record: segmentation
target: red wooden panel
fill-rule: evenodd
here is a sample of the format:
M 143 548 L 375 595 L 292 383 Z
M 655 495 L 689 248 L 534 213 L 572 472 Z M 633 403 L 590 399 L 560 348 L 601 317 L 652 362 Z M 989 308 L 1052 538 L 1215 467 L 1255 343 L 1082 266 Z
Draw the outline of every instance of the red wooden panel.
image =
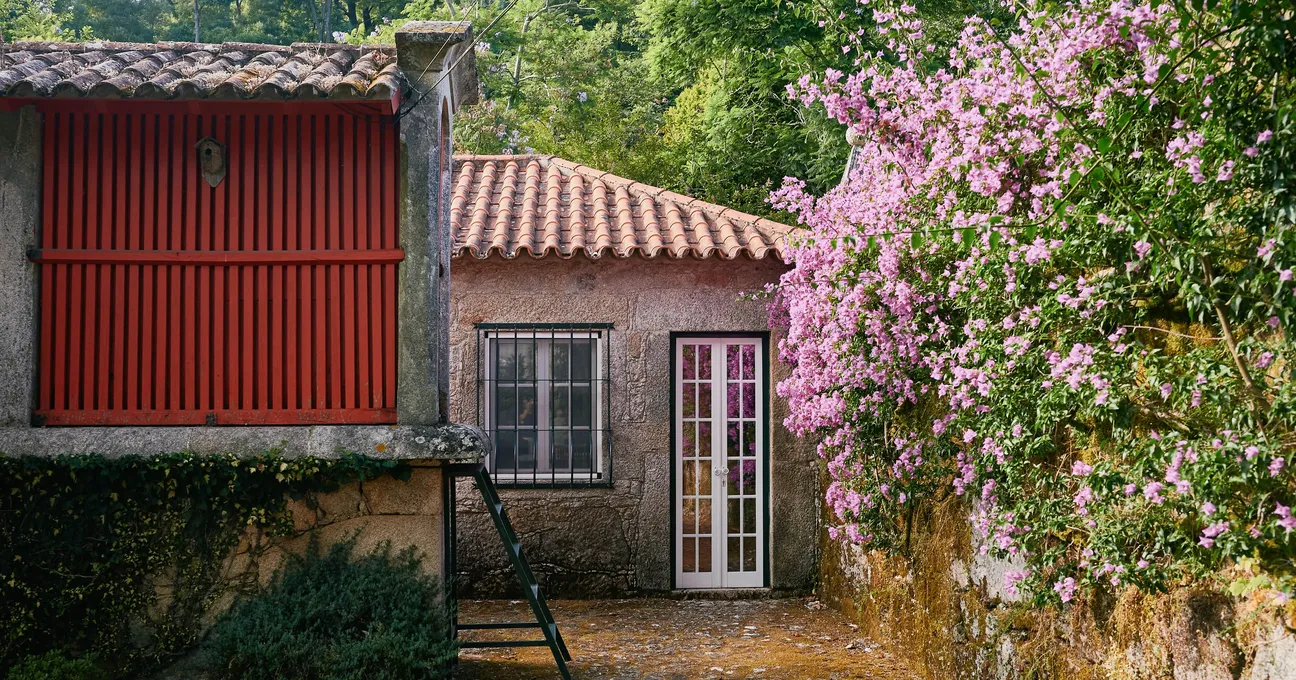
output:
M 376 113 L 339 113 L 335 107 L 201 111 L 165 104 L 143 109 L 99 103 L 92 109 L 58 108 L 45 111 L 43 225 L 39 251 L 41 314 L 37 416 L 49 425 L 137 425 L 395 423 L 396 266 L 404 258 L 397 241 L 397 127 Z M 227 176 L 214 189 L 203 179 L 195 144 L 210 135 L 228 148 Z

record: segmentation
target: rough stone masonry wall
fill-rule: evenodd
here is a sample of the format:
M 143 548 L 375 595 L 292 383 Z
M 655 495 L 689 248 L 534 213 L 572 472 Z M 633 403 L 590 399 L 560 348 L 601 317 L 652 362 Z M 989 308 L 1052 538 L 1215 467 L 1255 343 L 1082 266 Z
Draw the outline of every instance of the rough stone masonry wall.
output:
M 451 418 L 457 422 L 476 422 L 476 323 L 610 323 L 614 487 L 585 489 L 507 489 L 501 493 L 527 557 L 550 597 L 593 597 L 664 591 L 670 588 L 671 531 L 669 469 L 670 331 L 766 331 L 768 322 L 765 302 L 739 299 L 744 292 L 758 291 L 785 270 L 777 260 L 600 260 L 521 257 L 511 261 L 459 259 L 454 261 L 451 300 Z M 817 567 L 818 477 L 813 446 L 794 438 L 782 425 L 786 404 L 771 394 L 771 584 L 775 590 L 804 591 L 812 586 Z M 502 596 L 520 592 L 500 542 L 475 489 L 463 481 L 457 488 L 459 588 L 464 597 Z M 771 388 L 787 371 L 771 358 Z
M 1141 595 L 1133 588 L 1105 597 L 1075 603 L 1062 611 L 1040 609 L 1018 600 L 1003 589 L 1004 572 L 1022 567 L 978 555 L 964 499 L 955 497 L 916 513 L 909 555 L 890 557 L 842 546 L 824 537 L 820 596 L 859 623 L 861 634 L 889 643 L 909 656 L 910 665 L 932 680 L 1091 680 L 1296 680 L 1296 641 L 1289 626 L 1296 627 L 1296 606 L 1289 605 L 1286 612 L 1265 612 L 1250 598 L 1234 598 L 1212 590 L 1184 588 L 1165 594 Z

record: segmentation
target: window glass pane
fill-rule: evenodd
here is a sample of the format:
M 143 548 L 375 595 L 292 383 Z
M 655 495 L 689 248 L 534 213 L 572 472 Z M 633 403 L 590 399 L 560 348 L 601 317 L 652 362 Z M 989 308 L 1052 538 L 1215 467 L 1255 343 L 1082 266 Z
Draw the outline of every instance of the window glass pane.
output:
M 695 346 L 691 345 L 684 345 L 683 349 L 682 364 L 683 380 L 694 380 L 696 375 L 695 354 Z
M 753 537 L 745 537 L 743 540 L 743 571 L 752 572 L 756 571 L 756 539 Z
M 516 379 L 521 380 L 534 381 L 536 376 L 536 360 L 539 342 L 534 338 L 526 337 L 520 337 L 514 340 L 516 347 L 515 351 Z
M 743 495 L 755 495 L 756 469 L 756 463 L 754 459 L 746 459 L 741 462 L 742 470 L 741 474 L 742 492 Z
M 682 464 L 683 481 L 682 486 L 682 493 L 685 495 L 697 495 L 697 476 L 698 466 L 696 461 L 692 460 L 685 460 Z
M 714 474 L 712 468 L 712 462 L 707 459 L 698 460 L 699 470 L 699 483 L 700 481 L 699 495 L 706 496 L 710 496 L 712 492 L 711 481 Z
M 739 436 L 739 428 L 737 423 L 730 423 L 727 427 L 726 439 L 728 456 L 731 458 L 735 458 L 739 456 L 740 447 Z
M 729 537 L 727 541 L 727 567 L 729 572 L 736 572 L 740 571 L 740 547 L 741 539 L 737 537 Z
M 695 429 L 695 424 L 691 422 L 684 422 L 683 427 L 681 446 L 681 455 L 686 458 L 694 456 L 696 450 Z
M 553 432 L 551 450 L 551 466 L 554 471 L 566 471 L 570 470 L 570 439 L 569 432 L 565 430 L 558 430 Z
M 755 353 L 756 345 L 747 344 L 742 346 L 742 378 L 745 380 L 755 380 L 755 361 L 756 357 Z
M 742 383 L 742 389 L 743 402 L 742 407 L 742 417 L 747 418 L 755 418 L 755 383 Z
M 743 425 L 743 456 L 753 457 L 756 456 L 756 427 L 754 422 L 745 422 Z
M 538 437 L 536 431 L 532 430 L 528 431 L 522 430 L 517 433 L 518 444 L 517 451 L 517 468 L 519 472 L 529 472 L 537 470 L 537 449 L 536 445 Z
M 552 342 L 552 365 L 551 376 L 554 381 L 566 381 L 569 377 L 569 372 L 571 343 L 570 339 L 564 338 L 555 338 Z
M 696 406 L 696 393 L 698 385 L 695 383 L 684 383 L 682 386 L 682 393 L 683 410 L 682 417 L 687 418 L 692 418 L 697 417 Z
M 729 380 L 736 380 L 740 379 L 740 358 L 738 345 L 726 345 L 726 375 Z
M 743 500 L 743 533 L 752 534 L 756 533 L 756 498 L 748 498 Z
M 697 424 L 698 450 L 698 456 L 702 458 L 711 458 L 711 426 L 709 422 L 700 422 Z
M 711 347 L 708 345 L 698 346 L 698 377 L 702 380 L 711 380 L 712 376 L 711 365 L 712 361 L 711 354 Z
M 712 532 L 711 525 L 711 500 L 703 498 L 698 500 L 698 512 L 699 534 L 709 534 Z
M 698 417 L 703 418 L 708 418 L 711 416 L 712 394 L 712 385 L 704 383 L 698 386 L 699 391 L 698 396 Z
M 516 346 L 514 341 L 510 339 L 500 339 L 495 341 L 494 345 L 496 349 L 495 358 L 495 380 L 510 381 L 516 379 Z
M 516 387 L 497 385 L 495 387 L 495 397 L 494 402 L 495 408 L 494 427 L 512 427 L 516 425 L 517 410 Z
M 686 573 L 691 573 L 696 572 L 696 568 L 695 564 L 697 539 L 690 537 L 685 537 L 682 542 L 683 544 L 682 571 Z
M 586 338 L 573 340 L 571 350 L 571 380 L 590 380 L 594 373 L 593 366 L 594 353 L 593 351 L 593 339 Z
M 534 427 L 537 421 L 536 417 L 537 413 L 536 389 L 533 383 L 532 385 L 518 385 L 517 390 L 518 407 L 517 410 L 517 421 L 519 426 L 527 426 Z
M 594 433 L 589 431 L 578 431 L 570 432 L 572 444 L 572 465 L 574 470 L 578 472 L 589 472 L 593 470 L 595 459 L 593 443 Z
M 739 403 L 740 397 L 740 387 L 741 383 L 731 382 L 726 384 L 727 398 L 727 415 L 731 418 L 736 418 L 740 417 Z
M 593 388 L 590 384 L 581 386 L 572 386 L 571 391 L 571 417 L 573 426 L 592 427 L 593 423 L 593 409 L 592 392 Z
M 691 498 L 686 498 L 683 500 L 682 531 L 684 535 L 691 535 L 696 534 L 696 500 Z
M 727 502 L 727 525 L 728 533 L 733 534 L 739 533 L 740 521 L 740 500 L 731 498 Z
M 496 472 L 511 473 L 516 469 L 516 439 L 515 432 L 511 430 L 502 430 L 495 433 L 495 468 Z
M 698 571 L 705 573 L 712 571 L 712 562 L 711 558 L 712 554 L 712 542 L 711 538 L 698 538 Z
M 550 405 L 551 425 L 556 428 L 567 427 L 570 425 L 570 407 L 569 403 L 570 395 L 568 385 L 554 385 L 551 389 Z

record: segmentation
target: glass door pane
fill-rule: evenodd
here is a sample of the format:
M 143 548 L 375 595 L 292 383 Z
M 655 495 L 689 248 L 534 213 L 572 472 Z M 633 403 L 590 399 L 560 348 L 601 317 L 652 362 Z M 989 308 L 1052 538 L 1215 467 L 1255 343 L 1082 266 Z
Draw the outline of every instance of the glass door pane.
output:
M 676 447 L 676 583 L 680 588 L 762 587 L 764 583 L 765 490 L 763 341 L 758 338 L 697 339 L 681 337 L 676 343 L 675 417 Z

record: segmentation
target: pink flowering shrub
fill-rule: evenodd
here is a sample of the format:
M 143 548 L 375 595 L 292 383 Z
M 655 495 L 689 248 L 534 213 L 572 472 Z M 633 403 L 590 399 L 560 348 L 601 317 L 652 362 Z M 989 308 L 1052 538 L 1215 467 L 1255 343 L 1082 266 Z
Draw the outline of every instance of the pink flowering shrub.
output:
M 1296 319 L 1291 271 L 1296 262 L 1295 204 L 1291 194 L 1293 115 L 1292 21 L 1272 2 L 1180 8 L 1166 2 L 1080 0 L 1065 5 L 1017 5 L 1014 26 L 970 16 L 954 46 L 935 46 L 911 5 L 872 9 L 888 50 L 860 58 L 857 72 L 803 77 L 791 93 L 808 106 L 822 106 L 863 140 L 842 185 L 818 198 L 790 178 L 770 201 L 796 214 L 803 227 L 794 247 L 795 266 L 778 284 L 771 317 L 788 327 L 779 354 L 794 370 L 776 389 L 792 404 L 786 424 L 797 433 L 819 436 L 832 482 L 825 496 L 837 520 L 831 536 L 885 550 L 899 546 L 912 505 L 952 492 L 967 498 L 986 551 L 1025 561 L 1006 586 L 1042 601 L 1065 602 L 1098 587 L 1160 589 L 1186 578 L 1223 578 L 1232 563 L 1258 563 L 1279 593 L 1295 591 L 1292 457 L 1296 411 L 1287 330 Z

